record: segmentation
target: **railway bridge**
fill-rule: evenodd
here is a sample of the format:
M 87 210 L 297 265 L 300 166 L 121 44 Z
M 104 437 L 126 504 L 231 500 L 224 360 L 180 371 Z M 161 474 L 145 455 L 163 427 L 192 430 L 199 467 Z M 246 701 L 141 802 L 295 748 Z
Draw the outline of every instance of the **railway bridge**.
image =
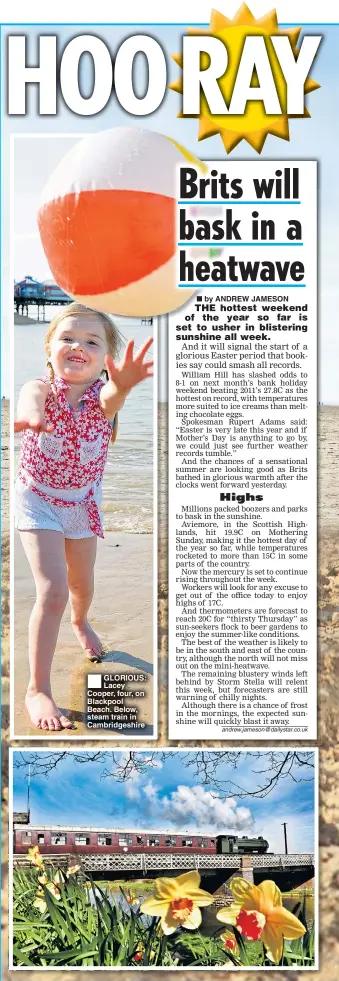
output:
M 187 870 L 196 869 L 201 876 L 203 887 L 212 893 L 227 891 L 228 880 L 234 875 L 238 875 L 257 885 L 265 879 L 273 879 L 283 893 L 297 887 L 314 877 L 314 857 L 311 853 L 293 854 L 252 854 L 244 855 L 234 854 L 206 855 L 195 852 L 188 854 L 174 854 L 166 852 L 153 854 L 148 852 L 135 854 L 86 854 L 82 856 L 66 853 L 58 855 L 44 855 L 44 859 L 47 863 L 56 867 L 66 868 L 76 862 L 80 864 L 84 873 L 90 872 L 94 879 L 125 879 L 154 878 L 164 876 L 175 876 Z M 26 855 L 14 855 L 14 865 L 19 867 L 30 865 Z

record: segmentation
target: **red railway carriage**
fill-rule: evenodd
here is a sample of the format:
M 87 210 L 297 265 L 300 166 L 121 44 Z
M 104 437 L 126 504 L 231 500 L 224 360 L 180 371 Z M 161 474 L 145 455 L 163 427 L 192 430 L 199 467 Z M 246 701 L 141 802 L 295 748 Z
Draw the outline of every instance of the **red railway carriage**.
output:
M 14 855 L 26 855 L 29 847 L 38 846 L 42 856 L 52 855 L 73 854 L 79 856 L 89 854 L 149 853 L 154 852 L 162 853 L 185 854 L 191 852 L 215 855 L 236 853 L 240 854 L 263 853 L 267 852 L 269 846 L 268 841 L 261 836 L 256 837 L 238 836 L 233 834 L 223 833 L 214 837 L 190 832 L 174 832 L 133 830 L 105 828 L 84 828 L 67 826 L 36 826 L 18 821 L 14 823 Z
M 14 854 L 27 854 L 28 848 L 37 845 L 42 855 L 57 855 L 65 852 L 78 855 L 89 854 L 167 852 L 176 854 L 191 851 L 216 854 L 216 838 L 205 835 L 198 835 L 191 832 L 183 833 L 143 831 L 132 831 L 95 828 L 82 828 L 55 826 L 42 827 L 29 825 L 14 824 Z

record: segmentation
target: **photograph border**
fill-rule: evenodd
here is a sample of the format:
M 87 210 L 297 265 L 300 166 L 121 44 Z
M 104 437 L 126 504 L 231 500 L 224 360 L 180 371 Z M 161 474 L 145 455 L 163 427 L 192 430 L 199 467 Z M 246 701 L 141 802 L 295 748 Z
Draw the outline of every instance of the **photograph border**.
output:
M 13 874 L 14 868 L 13 827 L 13 757 L 16 752 L 27 752 L 28 746 L 9 747 L 9 852 L 8 856 L 9 872 L 9 969 L 16 972 L 23 971 L 58 971 L 69 972 L 90 971 L 94 972 L 121 971 L 162 971 L 213 971 L 218 972 L 228 970 L 225 966 L 184 966 L 171 968 L 167 966 L 160 967 L 144 966 L 128 967 L 124 966 L 98 967 L 88 968 L 63 966 L 59 968 L 55 966 L 49 967 L 21 967 L 13 966 L 12 956 L 13 946 Z M 297 968 L 297 972 L 312 971 L 319 971 L 319 931 L 320 927 L 319 910 L 319 829 L 318 825 L 319 803 L 319 751 L 317 747 L 307 747 L 314 755 L 315 768 L 314 777 L 314 880 L 315 886 L 314 895 L 315 929 L 315 963 L 313 967 L 305 967 Z M 248 746 L 237 746 L 236 750 L 242 753 L 275 752 L 285 749 L 290 752 L 293 748 L 290 744 L 286 746 L 268 745 L 258 747 Z M 152 753 L 171 752 L 179 753 L 196 752 L 198 747 L 189 745 L 184 747 L 152 747 Z M 291 971 L 296 972 L 296 965 L 279 968 L 273 964 L 272 967 L 261 967 L 259 971 Z M 242 966 L 232 967 L 232 971 L 249 971 L 254 972 L 259 970 L 258 966 Z M 52 752 L 52 747 L 33 747 L 36 752 Z M 223 749 L 211 746 L 211 751 L 223 753 Z M 67 746 L 67 752 L 73 753 L 78 750 Z M 135 747 L 136 751 L 148 753 L 146 749 Z M 296 747 L 299 751 L 305 748 L 300 745 Z M 103 752 L 107 752 L 107 748 L 103 746 Z M 227 745 L 226 749 L 233 749 Z
M 153 382 L 153 529 L 152 535 L 153 575 L 152 585 L 153 597 L 152 635 L 153 639 L 153 734 L 129 736 L 123 733 L 119 735 L 113 732 L 97 735 L 69 735 L 67 730 L 62 730 L 51 737 L 50 732 L 25 736 L 14 731 L 15 673 L 15 639 L 14 624 L 15 620 L 14 529 L 14 432 L 15 406 L 14 394 L 15 368 L 13 294 L 14 272 L 14 254 L 15 250 L 14 237 L 14 146 L 17 139 L 81 139 L 88 136 L 88 132 L 82 133 L 33 133 L 11 133 L 9 142 L 10 164 L 10 187 L 9 191 L 10 207 L 10 237 L 9 296 L 10 322 L 9 326 L 10 342 L 10 448 L 9 456 L 10 468 L 10 489 L 9 493 L 10 509 L 10 726 L 10 740 L 33 742 L 49 739 L 57 743 L 71 739 L 78 742 L 87 741 L 96 742 L 104 740 L 116 742 L 125 741 L 155 741 L 158 737 L 158 578 L 158 416 L 159 362 L 159 317 L 153 318 L 155 328 L 153 338 L 154 361 L 156 366 Z

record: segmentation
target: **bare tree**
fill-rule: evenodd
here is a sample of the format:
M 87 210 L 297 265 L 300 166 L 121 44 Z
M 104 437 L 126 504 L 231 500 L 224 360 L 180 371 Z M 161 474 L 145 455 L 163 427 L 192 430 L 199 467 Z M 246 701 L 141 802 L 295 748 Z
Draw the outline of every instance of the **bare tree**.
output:
M 221 797 L 252 798 L 262 799 L 268 796 L 280 782 L 289 778 L 295 783 L 310 782 L 314 779 L 314 752 L 310 750 L 291 750 L 281 749 L 264 751 L 224 750 L 198 750 L 180 752 L 182 764 L 193 773 L 200 785 L 208 787 L 211 792 Z M 33 775 L 42 775 L 46 777 L 58 768 L 65 758 L 73 758 L 75 764 L 85 764 L 89 762 L 102 762 L 102 779 L 113 779 L 120 784 L 132 779 L 137 774 L 147 774 L 151 768 L 156 769 L 158 765 L 176 757 L 177 753 L 171 749 L 158 751 L 123 750 L 119 751 L 91 751 L 71 753 L 67 750 L 46 752 L 16 751 L 14 755 L 14 768 L 28 771 L 29 764 Z M 246 786 L 246 781 L 242 775 L 237 773 L 244 759 L 253 761 L 251 772 L 258 775 L 256 788 Z M 226 765 L 234 772 L 234 779 L 220 770 Z

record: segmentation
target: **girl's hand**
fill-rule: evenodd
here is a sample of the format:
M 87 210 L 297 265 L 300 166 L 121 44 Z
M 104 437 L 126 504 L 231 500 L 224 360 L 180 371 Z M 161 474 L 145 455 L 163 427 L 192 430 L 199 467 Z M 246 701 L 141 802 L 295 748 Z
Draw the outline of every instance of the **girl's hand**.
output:
M 134 341 L 130 340 L 127 345 L 123 360 L 118 365 L 110 354 L 105 357 L 105 364 L 109 380 L 107 384 L 112 383 L 118 392 L 127 392 L 143 380 L 153 375 L 153 361 L 144 361 L 145 354 L 153 343 L 153 339 L 150 336 L 134 356 Z
M 53 425 L 49 424 L 45 422 L 44 417 L 41 413 L 35 412 L 37 413 L 32 413 L 28 419 L 19 419 L 14 422 L 14 432 L 17 433 L 30 428 L 33 432 L 38 433 L 42 432 L 51 433 L 54 429 Z

